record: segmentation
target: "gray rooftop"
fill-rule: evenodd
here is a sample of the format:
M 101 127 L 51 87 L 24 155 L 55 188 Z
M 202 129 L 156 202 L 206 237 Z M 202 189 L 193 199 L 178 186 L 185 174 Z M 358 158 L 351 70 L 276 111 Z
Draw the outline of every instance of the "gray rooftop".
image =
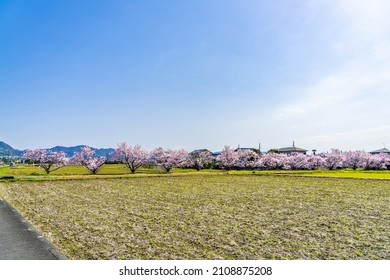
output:
M 246 151 L 247 150 L 258 151 L 258 149 L 254 148 L 239 148 L 241 147 L 237 148 L 236 147 L 235 151 Z
M 197 150 L 192 150 L 194 151 L 190 152 L 190 154 L 197 153 L 207 152 L 211 153 L 209 150 L 205 149 L 195 149 Z
M 369 153 L 388 153 L 389 155 L 390 151 L 390 150 L 387 149 L 387 148 L 383 148 L 378 150 L 376 150 Z
M 307 150 L 293 146 L 294 147 L 287 147 L 281 148 L 280 147 L 279 152 L 305 152 L 309 151 Z

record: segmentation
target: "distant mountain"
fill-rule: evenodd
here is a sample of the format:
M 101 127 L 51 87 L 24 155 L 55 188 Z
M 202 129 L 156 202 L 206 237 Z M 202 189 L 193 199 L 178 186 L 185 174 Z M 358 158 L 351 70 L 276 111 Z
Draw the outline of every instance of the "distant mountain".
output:
M 80 145 L 76 146 L 68 147 L 60 146 L 56 146 L 52 148 L 48 149 L 54 152 L 64 152 L 68 157 L 72 157 L 73 156 L 75 152 L 80 152 L 81 148 L 85 146 L 86 145 Z M 116 150 L 112 148 L 95 148 L 91 147 L 92 150 L 95 151 L 95 156 L 103 156 L 107 158 L 110 158 L 110 154 L 114 152 Z
M 0 157 L 13 156 L 20 156 L 23 152 L 23 151 L 15 149 L 6 143 L 2 141 L 0 141 Z
M 9 145 L 2 141 L 0 141 L 0 157 L 7 156 L 20 156 L 26 151 L 24 150 L 18 150 L 13 148 Z M 61 146 L 56 146 L 52 148 L 48 149 L 54 152 L 64 152 L 68 157 L 72 157 L 73 156 L 75 152 L 79 152 L 84 145 L 80 145 L 76 146 L 69 147 Z M 98 156 L 103 156 L 107 158 L 110 158 L 110 154 L 114 152 L 116 150 L 112 148 L 95 148 L 91 147 L 92 150 L 95 151 L 95 155 Z

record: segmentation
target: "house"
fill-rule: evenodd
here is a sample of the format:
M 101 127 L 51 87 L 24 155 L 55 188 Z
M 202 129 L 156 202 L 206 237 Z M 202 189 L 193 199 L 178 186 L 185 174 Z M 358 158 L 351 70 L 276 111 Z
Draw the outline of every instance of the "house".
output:
M 370 152 L 372 154 L 379 154 L 381 153 L 386 154 L 390 156 L 390 150 L 387 149 L 387 148 L 384 148 Z
M 278 149 L 278 152 L 284 154 L 291 155 L 293 153 L 301 153 L 306 155 L 306 154 L 308 150 L 307 150 L 300 148 L 296 147 L 294 141 L 293 142 L 293 146 L 291 147 L 286 147 Z
M 238 147 L 234 150 L 235 152 L 240 151 L 252 151 L 258 154 L 262 154 L 261 149 L 261 145 L 259 142 L 259 147 L 257 148 L 241 148 L 239 144 Z

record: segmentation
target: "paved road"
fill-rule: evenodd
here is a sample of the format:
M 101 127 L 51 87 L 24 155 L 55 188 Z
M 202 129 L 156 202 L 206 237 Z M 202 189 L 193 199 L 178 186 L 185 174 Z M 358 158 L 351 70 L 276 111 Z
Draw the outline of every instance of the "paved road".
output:
M 31 225 L 20 216 L 13 208 L 3 201 L 0 200 L 0 260 L 50 260 L 65 259 L 62 255 L 54 249 L 50 243 L 37 232 L 33 229 Z

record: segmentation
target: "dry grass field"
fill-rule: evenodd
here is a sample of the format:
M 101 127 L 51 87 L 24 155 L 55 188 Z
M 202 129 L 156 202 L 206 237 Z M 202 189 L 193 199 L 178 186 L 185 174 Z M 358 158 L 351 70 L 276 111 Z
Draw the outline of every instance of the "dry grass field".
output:
M 194 175 L 168 175 L 113 179 L 1 182 L 0 187 L 0 196 L 16 208 L 70 259 L 390 259 L 390 180 L 380 180 L 272 176 L 213 174 L 198 173 Z

